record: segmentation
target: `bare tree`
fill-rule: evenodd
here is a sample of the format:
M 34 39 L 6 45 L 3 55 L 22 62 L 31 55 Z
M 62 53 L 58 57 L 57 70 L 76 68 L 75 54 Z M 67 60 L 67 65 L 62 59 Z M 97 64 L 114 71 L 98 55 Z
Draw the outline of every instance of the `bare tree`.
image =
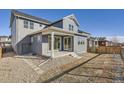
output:
M 114 37 L 112 37 L 111 41 L 112 41 L 114 46 L 118 46 L 119 40 L 115 35 Z

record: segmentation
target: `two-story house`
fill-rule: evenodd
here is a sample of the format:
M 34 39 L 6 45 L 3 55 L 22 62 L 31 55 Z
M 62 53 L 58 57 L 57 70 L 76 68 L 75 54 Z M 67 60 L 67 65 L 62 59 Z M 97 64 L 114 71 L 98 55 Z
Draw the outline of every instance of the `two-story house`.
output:
M 0 36 L 0 47 L 4 47 L 8 45 L 8 44 L 11 45 L 11 38 L 8 36 Z
M 32 53 L 40 55 L 47 56 L 54 58 L 57 54 L 55 53 L 62 53 L 67 52 L 79 54 L 87 52 L 87 39 L 90 34 L 86 32 L 81 31 L 79 28 L 80 25 L 78 21 L 74 15 L 72 14 L 61 19 L 57 21 L 53 22 L 51 22 L 45 19 L 40 18 L 27 14 L 20 12 L 16 10 L 12 10 L 11 14 L 10 25 L 12 36 L 12 45 L 14 50 L 17 54 L 21 54 Z

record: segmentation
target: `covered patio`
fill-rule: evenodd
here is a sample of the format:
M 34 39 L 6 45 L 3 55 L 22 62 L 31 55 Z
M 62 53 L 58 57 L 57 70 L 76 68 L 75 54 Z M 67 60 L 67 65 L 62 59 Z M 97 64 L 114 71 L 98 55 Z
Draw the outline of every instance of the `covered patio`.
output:
M 48 35 L 48 52 L 46 52 L 50 54 L 47 54 L 51 56 L 51 58 L 54 58 L 68 55 L 72 53 L 73 51 L 73 37 L 74 35 L 72 33 L 62 32 L 59 30 L 60 31 L 53 29 L 49 29 L 51 30 L 47 30 L 47 31 L 41 34 L 46 35 Z
M 43 43 L 42 41 L 42 48 L 43 52 L 42 50 L 42 55 L 51 57 L 52 58 L 60 57 L 61 56 L 65 56 L 73 53 L 71 52 L 74 52 L 74 38 L 75 34 L 83 35 L 75 32 L 67 31 L 63 29 L 55 27 L 49 27 L 33 34 L 43 33 L 42 34 L 42 39 L 45 39 L 43 38 L 44 36 L 47 40 L 47 42 Z

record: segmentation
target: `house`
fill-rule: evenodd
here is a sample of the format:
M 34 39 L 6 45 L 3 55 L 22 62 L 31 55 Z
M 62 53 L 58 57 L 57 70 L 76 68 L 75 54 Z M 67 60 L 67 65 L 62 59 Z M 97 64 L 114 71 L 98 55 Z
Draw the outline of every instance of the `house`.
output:
M 105 46 L 113 46 L 113 42 L 108 40 L 107 41 L 105 37 L 89 37 L 88 40 L 88 48 L 94 47 Z
M 48 56 L 53 58 L 60 54 L 63 55 L 66 53 L 72 53 L 79 54 L 87 52 L 87 39 L 90 34 L 91 33 L 84 32 L 79 29 L 80 24 L 79 23 L 75 16 L 73 14 L 66 16 L 63 18 L 54 22 L 41 18 L 40 18 L 27 14 L 21 12 L 16 10 L 12 10 L 11 12 L 10 25 L 12 37 L 12 46 L 15 52 L 20 55 L 28 53 L 31 53 L 39 55 Z
M 11 38 L 8 36 L 0 36 L 0 47 L 4 47 L 11 43 Z
M 88 49 L 97 45 L 95 41 L 95 38 L 90 36 L 87 40 L 87 47 Z

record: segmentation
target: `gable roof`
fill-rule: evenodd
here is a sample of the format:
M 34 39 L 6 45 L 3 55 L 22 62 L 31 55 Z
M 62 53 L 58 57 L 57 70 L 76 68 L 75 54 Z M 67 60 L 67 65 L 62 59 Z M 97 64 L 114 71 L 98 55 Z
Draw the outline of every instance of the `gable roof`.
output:
M 11 27 L 14 15 L 15 16 L 16 16 L 27 19 L 31 19 L 31 20 L 39 22 L 47 25 L 47 24 L 51 24 L 51 22 L 45 19 L 34 16 L 24 13 L 21 12 L 16 10 L 12 10 L 11 13 L 10 26 Z
M 63 19 L 68 18 L 73 19 L 75 23 L 79 26 L 79 23 L 74 15 L 75 14 L 71 14 L 71 15 L 66 16 L 60 19 L 55 21 L 48 25 L 48 26 L 52 26 L 52 25 L 57 23 L 61 21 L 63 21 Z
M 63 18 L 64 19 L 65 18 L 69 18 L 73 20 L 74 20 L 74 21 L 79 27 L 79 23 L 77 19 L 74 14 L 70 14 L 72 15 L 69 15 Z

